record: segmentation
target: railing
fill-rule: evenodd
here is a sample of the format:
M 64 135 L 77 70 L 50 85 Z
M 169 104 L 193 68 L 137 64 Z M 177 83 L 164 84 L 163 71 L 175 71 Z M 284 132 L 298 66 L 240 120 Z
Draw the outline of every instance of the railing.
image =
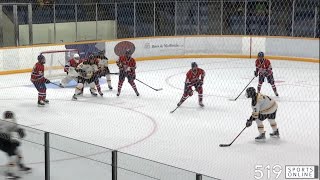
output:
M 60 180 L 69 179 L 86 180 L 94 178 L 94 180 L 158 180 L 162 179 L 169 180 L 215 180 L 216 178 L 206 176 L 157 162 L 106 148 L 85 142 L 33 128 L 25 126 L 18 125 L 26 130 L 26 137 L 22 139 L 16 138 L 22 142 L 21 148 L 26 165 L 31 167 L 34 169 L 31 175 L 25 177 L 35 180 L 47 180 L 51 179 Z M 2 156 L 0 158 L 0 167 L 5 165 L 7 159 Z M 0 125 L 3 121 L 1 119 Z
M 91 40 L 125 38 L 159 36 L 194 35 L 200 35 L 204 34 L 213 35 L 248 35 L 281 36 L 308 37 L 315 38 L 320 36 L 319 4 L 319 0 L 215 0 L 204 1 L 200 0 L 188 1 L 157 1 L 152 2 L 146 1 L 125 2 L 113 3 L 77 4 L 47 4 L 43 5 L 35 4 L 0 4 L 0 46 L 14 46 L 47 43 L 73 42 Z M 39 36 L 45 36 L 46 38 L 39 38 Z M 7 20 L 10 25 L 5 24 Z

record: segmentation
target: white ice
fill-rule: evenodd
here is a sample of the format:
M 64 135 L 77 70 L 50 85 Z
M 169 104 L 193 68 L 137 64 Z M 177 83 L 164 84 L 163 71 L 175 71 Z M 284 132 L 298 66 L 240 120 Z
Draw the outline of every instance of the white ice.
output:
M 163 91 L 155 91 L 136 81 L 137 87 L 140 93 L 140 97 L 135 96 L 134 92 L 128 83 L 124 83 L 121 96 L 116 97 L 117 83 L 117 76 L 112 76 L 113 91 L 108 91 L 106 83 L 102 84 L 104 97 L 92 97 L 86 87 L 84 91 L 84 96 L 77 101 L 70 100 L 74 92 L 72 87 L 61 89 L 50 86 L 47 91 L 47 97 L 51 103 L 45 107 L 37 107 L 37 90 L 31 86 L 30 73 L 0 76 L 0 113 L 6 110 L 14 111 L 20 124 L 36 128 L 145 158 L 222 179 L 233 179 L 242 180 L 254 179 L 255 171 L 255 165 L 272 166 L 278 164 L 282 166 L 283 171 L 279 178 L 284 180 L 284 165 L 319 165 L 319 64 L 299 62 L 272 60 L 276 83 L 280 97 L 275 97 L 270 84 L 264 83 L 262 87 L 262 92 L 276 99 L 279 105 L 276 121 L 277 121 L 281 137 L 280 139 L 270 139 L 268 135 L 271 131 L 269 123 L 264 121 L 267 137 L 266 143 L 255 143 L 254 138 L 259 134 L 255 123 L 247 130 L 229 147 L 218 147 L 222 143 L 229 143 L 243 128 L 247 119 L 251 114 L 250 100 L 246 99 L 243 93 L 237 101 L 229 101 L 230 98 L 235 98 L 253 77 L 254 65 L 254 60 L 244 59 L 175 59 L 173 60 L 143 61 L 137 62 L 137 78 L 142 81 L 156 88 L 163 88 Z M 95 180 L 104 179 L 111 176 L 111 155 L 110 151 L 79 142 L 75 142 L 52 134 L 51 142 L 55 148 L 75 153 L 75 156 L 52 149 L 52 168 L 51 172 L 53 180 L 72 179 L 89 179 L 94 174 Z M 156 171 L 169 171 L 166 167 L 132 157 L 126 154 L 119 154 L 120 174 L 119 180 L 133 179 L 146 180 L 154 178 L 169 180 L 174 180 Z M 170 113 L 176 106 L 183 92 L 185 74 L 190 68 L 190 64 L 194 61 L 206 71 L 204 86 L 204 108 L 199 107 L 196 93 L 172 114 Z M 35 169 L 32 174 L 25 175 L 23 179 L 34 180 L 43 179 L 43 146 L 23 141 L 25 162 Z M 43 145 L 43 134 L 28 128 L 28 138 Z M 175 169 L 171 174 L 181 175 L 184 180 L 189 180 L 188 176 L 192 174 Z M 5 153 L 0 153 L 0 166 L 6 163 Z M 77 157 L 77 155 L 85 156 L 102 162 L 96 162 Z M 113 63 L 110 67 L 112 72 L 116 72 L 117 68 Z M 257 78 L 251 83 L 252 87 L 257 87 Z M 275 179 L 275 174 L 271 172 L 271 179 Z M 138 171 L 141 175 L 126 170 Z M 5 169 L 1 166 L 0 173 Z M 266 175 L 261 179 L 268 179 Z M 106 82 L 104 77 L 101 81 Z

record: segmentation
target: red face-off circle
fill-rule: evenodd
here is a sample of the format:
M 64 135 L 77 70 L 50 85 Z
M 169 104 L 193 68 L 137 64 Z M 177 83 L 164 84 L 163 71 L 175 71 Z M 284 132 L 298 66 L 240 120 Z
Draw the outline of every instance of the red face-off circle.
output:
M 129 55 L 132 55 L 135 51 L 135 46 L 132 42 L 128 41 L 121 41 L 123 42 L 119 42 L 114 48 L 114 51 L 117 56 L 121 56 L 125 55 L 126 51 L 129 50 L 130 50 L 131 54 Z

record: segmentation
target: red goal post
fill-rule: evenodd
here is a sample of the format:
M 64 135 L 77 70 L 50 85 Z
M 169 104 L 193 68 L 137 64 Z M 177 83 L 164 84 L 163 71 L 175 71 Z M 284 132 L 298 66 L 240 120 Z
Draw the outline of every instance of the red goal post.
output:
M 79 50 L 77 49 L 67 49 L 63 50 L 56 50 L 44 51 L 40 53 L 41 55 L 45 56 L 46 60 L 45 67 L 45 77 L 52 80 L 53 79 L 60 79 L 67 75 L 66 74 L 63 69 L 64 69 L 65 64 L 71 59 L 72 59 L 74 54 L 79 54 Z

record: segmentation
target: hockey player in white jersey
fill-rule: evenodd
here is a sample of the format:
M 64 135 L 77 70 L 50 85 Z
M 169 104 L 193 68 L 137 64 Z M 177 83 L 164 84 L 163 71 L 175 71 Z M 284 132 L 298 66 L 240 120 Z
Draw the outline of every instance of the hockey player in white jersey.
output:
M 279 137 L 279 132 L 276 121 L 275 120 L 278 106 L 275 100 L 271 98 L 270 97 L 256 92 L 255 88 L 251 87 L 249 87 L 246 91 L 246 97 L 248 98 L 252 98 L 251 104 L 253 111 L 251 117 L 247 120 L 246 125 L 246 127 L 250 127 L 252 125 L 252 121 L 256 121 L 259 133 L 260 133 L 258 137 L 255 138 L 256 141 L 262 141 L 266 140 L 265 133 L 263 122 L 267 118 L 274 132 L 270 133 L 270 137 Z
M 16 124 L 16 121 L 14 113 L 10 111 L 6 111 L 3 115 L 3 120 L 0 119 L 0 150 L 6 153 L 8 156 L 9 161 L 6 168 L 5 173 L 7 179 L 16 179 L 20 178 L 17 174 L 15 166 L 16 164 L 20 171 L 24 171 L 26 172 L 31 171 L 31 168 L 27 167 L 23 164 L 23 157 L 19 148 L 20 144 L 19 140 L 15 139 L 13 136 L 14 132 L 18 134 L 19 138 L 24 138 L 25 136 L 25 131 Z
M 79 54 L 74 54 L 73 59 L 70 59 L 66 65 L 65 64 L 64 70 L 67 74 L 61 81 L 60 85 L 64 87 L 68 85 L 68 83 L 72 81 L 73 80 L 77 82 L 78 81 L 77 76 L 78 78 L 78 73 L 76 71 L 77 66 L 83 62 L 80 59 L 80 58 Z
M 94 96 L 97 96 L 94 80 L 95 81 L 97 77 L 96 71 L 97 73 L 98 69 L 98 68 L 95 62 L 95 59 L 93 55 L 90 55 L 88 59 L 89 60 L 84 61 L 83 63 L 79 64 L 76 70 L 79 74 L 78 79 L 78 83 L 75 89 L 75 93 L 72 98 L 73 100 L 77 100 L 77 95 L 81 94 L 85 84 L 86 83 L 89 85 L 91 94 Z

